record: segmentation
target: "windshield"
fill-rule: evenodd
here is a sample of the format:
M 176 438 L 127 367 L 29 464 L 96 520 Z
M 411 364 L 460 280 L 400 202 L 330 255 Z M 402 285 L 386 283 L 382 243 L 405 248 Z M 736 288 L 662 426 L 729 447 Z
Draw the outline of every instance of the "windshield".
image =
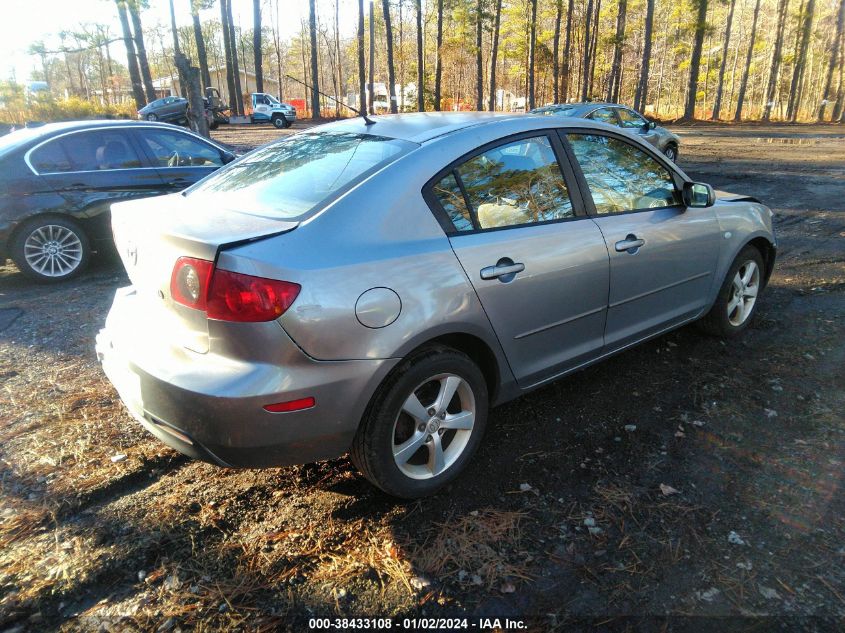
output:
M 552 106 L 548 107 L 540 108 L 530 111 L 535 114 L 552 115 L 572 116 L 575 112 L 575 108 L 571 106 Z
M 416 147 L 415 143 L 373 135 L 342 132 L 303 132 L 279 142 L 258 149 L 200 182 L 184 194 L 189 197 L 209 197 L 210 203 L 245 212 L 287 220 L 300 219 L 320 207 L 329 199 Z
M 266 97 L 269 101 L 272 104 L 277 105 L 281 105 L 281 102 L 277 99 L 271 95 L 267 94 Z

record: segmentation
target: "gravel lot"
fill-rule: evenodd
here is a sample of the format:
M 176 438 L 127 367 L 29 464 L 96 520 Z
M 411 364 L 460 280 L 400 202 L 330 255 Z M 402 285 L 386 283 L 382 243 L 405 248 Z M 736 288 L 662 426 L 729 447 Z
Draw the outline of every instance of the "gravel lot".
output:
M 679 126 L 683 141 L 680 163 L 690 175 L 725 190 L 757 196 L 775 210 L 780 243 L 779 264 L 752 327 L 741 340 L 727 343 L 701 335 L 693 326 L 671 333 L 493 411 L 485 442 L 467 473 L 445 493 L 421 502 L 400 503 L 373 490 L 344 458 L 306 466 L 258 471 L 226 470 L 187 460 L 151 438 L 129 417 L 96 363 L 92 345 L 116 288 L 127 283 L 119 263 L 106 256 L 78 281 L 56 286 L 33 286 L 10 264 L 0 268 L 0 629 L 108 630 L 119 621 L 122 630 L 230 629 L 303 631 L 312 616 L 528 616 L 536 631 L 652 626 L 694 630 L 776 626 L 771 617 L 782 618 L 789 630 L 833 630 L 845 617 L 845 342 L 845 128 L 841 126 Z M 217 130 L 215 137 L 243 151 L 284 134 L 268 126 Z

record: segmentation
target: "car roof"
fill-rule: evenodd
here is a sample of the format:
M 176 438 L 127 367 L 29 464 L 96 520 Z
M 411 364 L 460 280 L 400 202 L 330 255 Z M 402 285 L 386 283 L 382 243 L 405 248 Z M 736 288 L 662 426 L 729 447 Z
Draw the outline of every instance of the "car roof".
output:
M 174 130 L 197 136 L 190 130 L 174 125 L 166 123 L 117 119 L 113 120 L 99 119 L 49 123 L 36 127 L 20 129 L 3 136 L 0 145 L 0 155 L 4 155 L 14 151 L 26 145 L 30 145 L 44 141 L 51 137 L 79 130 L 121 128 L 144 128 L 155 127 L 167 130 Z M 204 138 L 202 139 L 221 148 L 220 144 L 211 139 Z
M 538 127 L 548 127 L 550 121 L 546 116 L 518 113 L 482 112 L 421 112 L 404 114 L 372 116 L 368 118 L 375 123 L 369 126 L 361 116 L 319 126 L 321 131 L 334 131 L 361 134 L 368 134 L 409 141 L 420 144 L 448 134 L 472 127 L 480 126 L 503 125 L 510 121 L 529 118 L 538 120 Z M 567 121 L 567 126 L 591 126 L 593 121 Z

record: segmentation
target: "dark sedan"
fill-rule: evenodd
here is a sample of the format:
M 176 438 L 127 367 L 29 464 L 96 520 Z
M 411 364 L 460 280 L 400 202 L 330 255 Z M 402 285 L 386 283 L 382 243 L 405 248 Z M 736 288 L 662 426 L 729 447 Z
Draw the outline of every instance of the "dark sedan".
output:
M 223 147 L 188 131 L 168 124 L 122 121 L 83 121 L 49 124 L 41 127 L 16 131 L 0 138 L 0 262 L 10 256 L 24 274 L 40 281 L 58 281 L 72 277 L 84 269 L 92 252 L 111 244 L 110 205 L 116 201 L 174 193 L 192 184 L 234 159 L 234 155 Z

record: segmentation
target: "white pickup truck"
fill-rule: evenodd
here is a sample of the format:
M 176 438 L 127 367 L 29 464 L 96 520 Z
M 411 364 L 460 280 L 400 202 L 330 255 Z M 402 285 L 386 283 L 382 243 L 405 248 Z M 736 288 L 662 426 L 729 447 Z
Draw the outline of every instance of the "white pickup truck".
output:
M 271 122 L 276 128 L 285 128 L 290 127 L 297 117 L 296 109 L 291 105 L 281 102 L 275 97 L 266 93 L 251 93 L 252 109 L 251 122 Z

